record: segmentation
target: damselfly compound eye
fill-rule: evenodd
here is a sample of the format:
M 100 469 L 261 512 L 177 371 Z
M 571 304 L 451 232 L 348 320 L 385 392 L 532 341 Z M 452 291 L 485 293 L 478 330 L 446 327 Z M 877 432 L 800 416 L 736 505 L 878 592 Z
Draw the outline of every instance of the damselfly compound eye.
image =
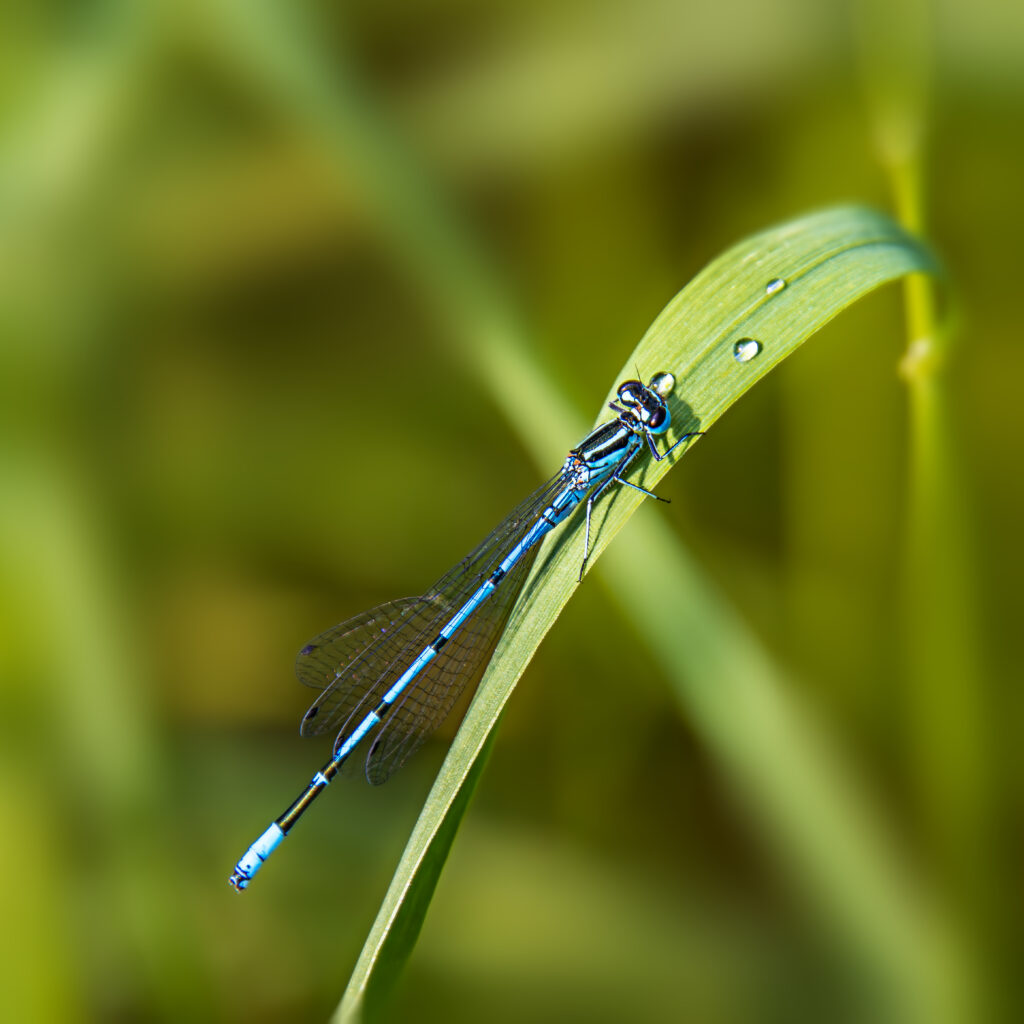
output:
M 642 394 L 644 387 L 640 381 L 634 380 L 629 380 L 622 383 L 617 390 L 619 400 L 630 406 L 636 406 L 642 402 Z

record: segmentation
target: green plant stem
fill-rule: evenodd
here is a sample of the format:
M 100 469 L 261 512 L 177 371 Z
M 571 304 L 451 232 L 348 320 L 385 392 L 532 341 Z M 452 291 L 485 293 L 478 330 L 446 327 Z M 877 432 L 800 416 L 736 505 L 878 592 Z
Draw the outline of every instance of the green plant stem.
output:
M 912 276 L 904 282 L 907 346 L 900 365 L 909 404 L 909 473 L 904 594 L 905 598 L 906 733 L 917 802 L 934 869 L 957 914 L 960 927 L 974 936 L 964 947 L 972 950 L 974 1014 L 981 1013 L 982 993 L 996 989 L 985 981 L 998 895 L 991 884 L 998 874 L 990 852 L 998 848 L 993 836 L 991 726 L 985 704 L 986 682 L 982 662 L 968 495 L 970 490 L 959 443 L 960 431 L 950 371 L 958 356 L 952 327 L 941 319 L 935 282 L 924 276 Z M 927 234 L 927 157 L 934 54 L 933 8 L 923 0 L 903 0 L 895 5 L 870 1 L 863 4 L 863 49 L 868 100 L 879 161 L 887 178 L 898 220 L 917 235 Z

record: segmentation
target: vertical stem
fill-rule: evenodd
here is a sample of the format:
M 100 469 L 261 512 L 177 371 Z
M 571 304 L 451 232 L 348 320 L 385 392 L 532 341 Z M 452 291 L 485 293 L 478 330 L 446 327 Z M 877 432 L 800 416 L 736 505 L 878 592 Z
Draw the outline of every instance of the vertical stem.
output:
M 992 878 L 989 800 L 991 778 L 973 573 L 969 520 L 964 500 L 968 488 L 957 443 L 960 432 L 949 370 L 956 356 L 951 333 L 940 322 L 935 283 L 921 274 L 904 282 L 908 344 L 899 368 L 907 386 L 909 423 L 907 535 L 905 553 L 905 722 L 910 773 L 931 863 L 962 930 L 972 936 L 961 948 L 979 951 L 974 963 L 965 964 L 964 987 L 950 1006 L 950 1017 L 981 1019 L 983 948 L 991 942 Z M 861 6 L 867 92 L 877 150 L 900 222 L 918 235 L 926 231 L 926 163 L 931 74 L 932 12 L 927 0 L 905 0 L 895 5 L 868 0 Z

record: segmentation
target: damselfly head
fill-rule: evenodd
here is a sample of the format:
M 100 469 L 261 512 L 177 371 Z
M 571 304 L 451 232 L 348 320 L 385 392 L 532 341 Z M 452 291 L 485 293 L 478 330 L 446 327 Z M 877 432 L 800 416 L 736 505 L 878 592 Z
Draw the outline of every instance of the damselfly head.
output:
M 627 380 L 620 385 L 617 392 L 618 399 L 632 415 L 628 420 L 624 414 L 621 418 L 631 429 L 635 429 L 629 419 L 634 419 L 641 430 L 651 433 L 659 434 L 668 429 L 670 418 L 667 406 L 661 393 L 654 385 L 656 381 L 664 387 L 663 377 L 669 377 L 674 387 L 674 378 L 669 374 L 657 374 L 649 387 L 638 380 Z M 617 406 L 613 405 L 613 409 L 622 412 Z

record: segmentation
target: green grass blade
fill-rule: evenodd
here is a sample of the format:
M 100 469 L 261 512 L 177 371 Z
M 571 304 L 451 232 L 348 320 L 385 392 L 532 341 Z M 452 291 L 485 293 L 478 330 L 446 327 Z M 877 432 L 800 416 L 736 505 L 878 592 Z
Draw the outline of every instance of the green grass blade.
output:
M 992 798 L 1000 770 L 992 755 L 998 747 L 991 707 L 992 689 L 984 668 L 977 564 L 974 493 L 961 444 L 961 415 L 955 391 L 959 346 L 956 311 L 945 310 L 932 281 L 915 277 L 904 284 L 907 345 L 901 366 L 908 397 L 908 489 L 903 594 L 906 603 L 903 636 L 905 672 L 901 697 L 905 747 L 921 829 L 934 862 L 938 884 L 950 904 L 973 977 L 976 1018 L 993 1015 L 993 1005 L 984 1006 L 985 994 L 1001 991 L 988 946 L 999 927 L 1001 892 L 997 814 Z M 935 12 L 929 5 L 861 0 L 859 7 L 861 60 L 877 161 L 886 174 L 898 219 L 909 231 L 926 232 L 932 107 L 937 62 Z
M 849 304 L 876 287 L 911 272 L 935 270 L 929 253 L 885 216 L 853 206 L 810 215 L 745 240 L 709 265 L 669 304 L 625 363 L 620 378 L 669 369 L 678 379 L 673 412 L 676 432 L 707 428 L 755 382 Z M 384 997 L 410 953 L 505 702 L 534 653 L 576 587 L 581 548 L 579 517 L 547 543 L 427 800 L 351 978 L 336 1019 L 358 1021 Z M 595 511 L 596 538 L 591 565 L 643 498 L 630 488 L 619 488 Z M 750 645 L 723 660 L 738 670 L 746 664 L 755 677 L 764 671 Z M 652 487 L 670 466 L 649 460 L 635 478 Z M 761 343 L 761 352 L 746 363 L 736 359 L 733 347 L 744 338 Z M 720 668 L 723 658 L 712 648 L 697 651 L 709 668 Z M 671 617 L 671 605 L 661 594 L 661 612 Z M 630 587 L 629 573 L 619 570 L 623 587 Z M 783 288 L 768 286 L 784 280 Z

